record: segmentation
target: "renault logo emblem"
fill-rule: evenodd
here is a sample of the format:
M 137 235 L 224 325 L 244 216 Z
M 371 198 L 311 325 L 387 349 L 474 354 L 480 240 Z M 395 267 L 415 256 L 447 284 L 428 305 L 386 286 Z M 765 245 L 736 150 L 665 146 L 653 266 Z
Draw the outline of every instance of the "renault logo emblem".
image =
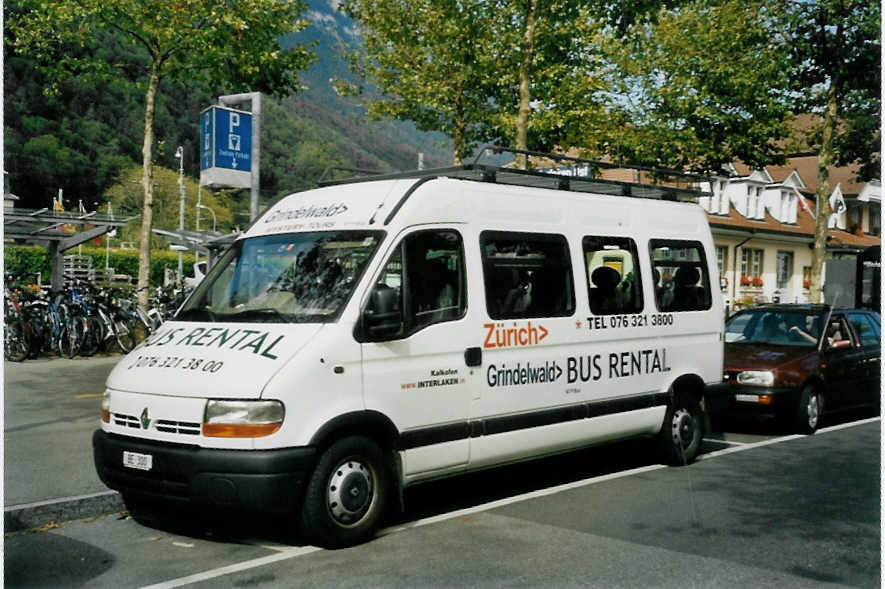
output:
M 140 416 L 140 422 L 143 429 L 148 430 L 151 422 L 148 409 L 149 408 L 145 407 Z

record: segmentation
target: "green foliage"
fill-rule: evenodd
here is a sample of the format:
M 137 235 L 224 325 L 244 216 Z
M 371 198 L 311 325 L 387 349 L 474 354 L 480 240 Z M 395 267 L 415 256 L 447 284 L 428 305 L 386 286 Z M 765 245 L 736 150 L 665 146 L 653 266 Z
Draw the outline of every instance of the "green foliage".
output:
M 834 135 L 834 165 L 844 165 L 857 162 L 860 166 L 860 176 L 865 179 L 881 177 L 881 2 L 856 0 L 810 0 L 806 2 L 789 2 L 780 7 L 784 41 L 790 53 L 789 72 L 796 112 L 815 113 L 824 117 L 830 97 L 834 102 L 836 110 L 832 131 Z M 820 143 L 820 135 L 812 138 L 812 143 Z M 822 134 L 823 130 L 813 128 L 811 132 Z
M 41 273 L 42 284 L 49 284 L 51 277 L 51 261 L 48 251 L 44 248 L 36 246 L 5 246 L 4 251 L 4 272 L 22 280 L 13 280 L 17 283 L 28 284 L 36 283 L 36 273 Z M 138 250 L 112 248 L 106 252 L 105 248 L 95 247 L 84 247 L 80 249 L 74 249 L 66 253 L 92 257 L 92 268 L 104 268 L 107 254 L 108 265 L 117 274 L 124 274 L 135 277 L 138 270 Z M 178 253 L 170 250 L 152 252 L 150 284 L 156 286 L 163 284 L 165 269 L 178 270 Z M 194 254 L 185 251 L 182 255 L 184 274 L 191 273 L 194 262 Z
M 469 154 L 478 141 L 490 137 L 488 109 L 493 79 L 496 72 L 488 27 L 492 15 L 490 3 L 479 0 L 460 1 L 452 0 L 348 0 L 342 7 L 349 15 L 362 23 L 365 48 L 364 53 L 351 53 L 354 71 L 376 85 L 381 95 L 369 101 L 369 113 L 375 117 L 389 116 L 397 119 L 414 121 L 418 129 L 440 131 L 453 139 L 453 160 L 458 163 Z
M 137 242 L 139 238 L 141 206 L 141 168 L 131 167 L 122 172 L 119 183 L 110 188 L 105 195 L 113 214 L 118 217 L 132 218 L 129 224 L 123 227 L 117 239 L 122 241 Z M 153 206 L 154 224 L 156 228 L 177 232 L 179 226 L 180 194 L 178 183 L 178 172 L 157 165 L 154 169 L 154 199 Z M 216 230 L 223 233 L 231 232 L 235 227 L 234 217 L 235 211 L 231 202 L 226 200 L 222 194 L 203 189 L 198 189 L 197 180 L 184 176 L 185 196 L 185 208 L 184 225 L 187 230 L 196 230 L 196 220 L 197 200 L 199 195 L 201 204 L 213 210 L 217 221 Z M 203 208 L 200 213 L 200 230 L 212 230 L 212 216 Z M 167 245 L 166 239 L 153 235 L 151 246 L 156 249 Z M 101 208 L 102 213 L 107 213 L 107 208 Z
M 771 42 L 778 19 L 765 1 L 728 0 L 712 3 L 702 0 L 687 3 L 678 9 L 659 11 L 653 24 L 639 24 L 628 29 L 625 36 L 612 35 L 606 44 L 612 68 L 608 76 L 614 91 L 610 107 L 612 116 L 603 132 L 597 127 L 587 129 L 588 144 L 596 144 L 619 160 L 673 167 L 689 166 L 703 170 L 717 170 L 724 164 L 740 159 L 749 165 L 758 166 L 783 160 L 782 144 L 777 142 L 787 136 L 789 107 L 787 92 L 788 55 L 783 46 Z

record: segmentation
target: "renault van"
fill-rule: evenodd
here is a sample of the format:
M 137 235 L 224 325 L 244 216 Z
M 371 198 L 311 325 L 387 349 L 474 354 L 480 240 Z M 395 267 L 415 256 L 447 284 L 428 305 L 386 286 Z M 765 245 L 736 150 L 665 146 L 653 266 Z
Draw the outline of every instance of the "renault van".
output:
M 183 505 L 291 514 L 309 540 L 328 547 L 350 545 L 371 538 L 387 508 L 397 505 L 407 485 L 628 438 L 649 437 L 670 464 L 690 464 L 701 446 L 704 386 L 722 377 L 723 317 L 712 238 L 703 209 L 683 197 L 697 195 L 695 189 L 528 172 L 475 163 L 448 169 L 338 183 L 284 197 L 261 216 L 219 260 L 174 317 L 118 363 L 106 382 L 99 430 L 93 435 L 95 465 L 103 482 L 129 500 L 159 499 Z

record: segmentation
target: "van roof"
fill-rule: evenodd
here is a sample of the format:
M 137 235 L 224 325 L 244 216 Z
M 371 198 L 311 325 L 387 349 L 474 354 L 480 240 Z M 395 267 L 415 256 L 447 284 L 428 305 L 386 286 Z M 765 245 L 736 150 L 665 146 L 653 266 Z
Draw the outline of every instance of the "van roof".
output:
M 381 180 L 447 177 L 492 183 L 607 195 L 668 200 L 694 200 L 712 194 L 699 187 L 705 183 L 709 187 L 709 177 L 671 169 L 585 159 L 562 155 L 490 146 L 484 146 L 471 163 L 448 167 L 383 174 L 371 171 L 333 166 L 326 169 L 319 181 L 320 186 L 329 186 Z M 480 160 L 486 155 L 510 154 L 521 155 L 531 158 L 541 167 L 526 170 L 495 163 L 485 163 Z M 338 171 L 358 174 L 336 180 L 330 177 Z M 560 161 L 560 166 L 551 164 Z
M 694 203 L 698 197 L 707 194 L 697 188 L 703 177 L 672 170 L 631 166 L 560 156 L 549 156 L 565 160 L 568 166 L 541 170 L 523 170 L 480 161 L 481 154 L 471 163 L 453 167 L 388 174 L 375 174 L 364 171 L 362 176 L 333 180 L 324 180 L 321 188 L 295 193 L 281 199 L 256 220 L 242 237 L 247 237 L 272 233 L 356 229 L 384 229 L 404 206 L 411 212 L 406 215 L 412 222 L 429 222 L 444 217 L 450 222 L 466 221 L 470 218 L 465 209 L 479 206 L 489 220 L 495 217 L 497 208 L 508 208 L 507 218 L 515 222 L 522 218 L 538 221 L 552 215 L 552 210 L 546 215 L 539 211 L 535 197 L 570 197 L 556 202 L 564 206 L 582 195 L 601 197 L 611 196 Z M 474 200 L 478 194 L 483 203 L 472 202 L 466 207 L 451 190 L 426 196 L 419 187 L 439 182 L 465 182 L 488 186 L 487 190 L 471 193 Z M 594 205 L 594 216 L 621 216 L 628 213 L 616 197 L 608 205 L 598 202 Z M 605 171 L 622 177 L 628 168 L 637 181 L 617 180 L 602 176 Z M 415 192 L 423 195 L 418 209 L 406 206 Z M 536 158 L 537 153 L 488 147 L 483 149 L 526 154 Z M 516 188 L 506 195 L 500 192 L 506 185 Z M 613 207 L 623 213 L 608 211 Z

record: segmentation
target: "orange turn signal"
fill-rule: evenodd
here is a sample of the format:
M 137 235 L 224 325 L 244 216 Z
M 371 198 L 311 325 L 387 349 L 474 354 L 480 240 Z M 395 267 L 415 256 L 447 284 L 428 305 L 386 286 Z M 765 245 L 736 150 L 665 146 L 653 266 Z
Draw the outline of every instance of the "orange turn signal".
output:
M 202 426 L 202 435 L 208 437 L 247 438 L 254 438 L 268 436 L 278 431 L 282 423 L 253 424 L 235 424 L 213 423 L 204 423 Z
M 772 397 L 769 395 L 759 395 L 758 400 L 759 404 L 771 405 L 772 403 Z

